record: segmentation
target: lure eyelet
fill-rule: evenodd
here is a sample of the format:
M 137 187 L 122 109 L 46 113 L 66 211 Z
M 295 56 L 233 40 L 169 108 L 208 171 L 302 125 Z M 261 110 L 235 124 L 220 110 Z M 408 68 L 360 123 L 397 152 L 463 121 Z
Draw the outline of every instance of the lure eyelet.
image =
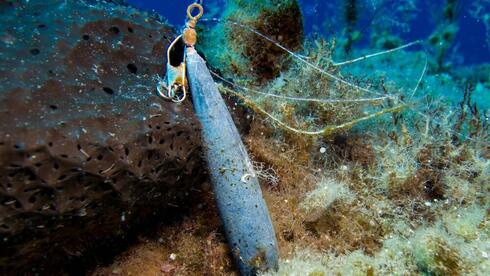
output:
M 187 9 L 187 15 L 189 19 L 197 21 L 197 20 L 201 18 L 204 12 L 203 8 L 200 4 L 196 3 L 192 3 L 194 4 L 189 5 Z M 197 8 L 199 10 L 198 14 L 194 16 L 192 15 L 192 11 Z

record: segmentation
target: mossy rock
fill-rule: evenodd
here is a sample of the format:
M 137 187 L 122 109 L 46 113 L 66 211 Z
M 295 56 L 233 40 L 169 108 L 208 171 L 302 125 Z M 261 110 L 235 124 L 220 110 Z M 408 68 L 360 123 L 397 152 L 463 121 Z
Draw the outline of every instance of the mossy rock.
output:
M 200 32 L 199 48 L 204 52 L 210 65 L 221 72 L 225 77 L 236 77 L 244 79 L 248 78 L 255 82 L 263 83 L 276 77 L 288 66 L 288 54 L 277 46 L 261 37 L 243 26 L 229 24 L 229 20 L 245 25 L 265 35 L 289 49 L 298 50 L 302 46 L 303 38 L 303 28 L 302 15 L 297 0 L 292 0 L 258 1 L 243 1 L 235 0 L 228 4 L 221 18 L 222 22 L 208 30 Z

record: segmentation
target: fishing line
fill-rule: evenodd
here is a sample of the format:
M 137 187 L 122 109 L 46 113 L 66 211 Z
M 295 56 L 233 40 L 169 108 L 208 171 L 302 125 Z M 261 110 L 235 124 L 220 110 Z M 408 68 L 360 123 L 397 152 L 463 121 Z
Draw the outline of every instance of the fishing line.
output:
M 320 73 L 336 81 L 353 88 L 367 93 L 374 94 L 379 96 L 383 95 L 383 93 L 367 89 L 347 81 L 328 72 L 316 65 L 306 60 L 305 58 L 282 45 L 278 42 L 256 30 L 244 24 L 228 19 L 224 20 L 217 18 L 205 18 L 200 21 L 207 22 L 212 22 L 227 23 L 241 27 L 272 43 L 306 65 L 316 70 Z M 368 58 L 381 55 L 390 53 L 399 50 L 410 47 L 417 44 L 420 44 L 420 41 L 415 41 L 396 48 L 365 56 L 353 60 L 337 63 L 332 62 L 334 66 L 340 66 L 353 63 L 364 60 Z
M 303 63 L 332 79 L 358 90 L 377 95 L 380 97 L 369 98 L 349 99 L 331 99 L 315 98 L 295 97 L 263 92 L 238 85 L 225 79 L 215 72 L 210 72 L 218 79 L 227 84 L 245 91 L 254 93 L 269 97 L 273 97 L 286 100 L 310 102 L 325 103 L 348 103 L 375 102 L 387 99 L 396 99 L 396 97 L 389 95 L 383 95 L 379 92 L 372 91 L 349 82 L 330 73 L 306 60 L 308 58 L 296 53 L 258 31 L 248 26 L 232 20 L 223 20 L 216 18 L 207 18 L 200 21 L 209 22 L 229 23 L 233 25 L 239 26 L 247 30 L 272 43 Z M 337 126 L 329 126 L 320 130 L 310 131 L 301 130 L 290 126 L 266 111 L 250 100 L 235 91 L 223 86 L 222 89 L 242 99 L 254 109 L 270 118 L 282 128 L 300 134 L 317 135 L 334 132 L 333 131 L 350 127 L 357 123 L 379 116 L 386 113 L 397 112 L 408 106 L 404 103 L 391 108 L 388 108 Z M 341 62 L 337 62 L 331 61 L 333 66 L 338 67 L 362 61 L 374 57 L 391 53 L 423 43 L 419 40 L 417 40 L 392 49 L 362 56 L 354 59 Z M 425 56 L 425 62 L 424 67 L 413 90 L 410 99 L 414 96 L 422 81 L 427 69 L 428 59 L 427 54 L 424 50 Z
M 212 75 L 213 75 L 220 80 L 228 84 L 241 90 L 258 94 L 263 95 L 269 97 L 273 97 L 287 100 L 298 101 L 312 102 L 323 103 L 349 103 L 372 102 L 376 102 L 391 98 L 395 98 L 391 96 L 384 96 L 372 98 L 345 99 L 336 99 L 314 98 L 296 97 L 276 94 L 264 92 L 238 85 L 232 82 L 225 79 L 215 72 L 211 71 Z

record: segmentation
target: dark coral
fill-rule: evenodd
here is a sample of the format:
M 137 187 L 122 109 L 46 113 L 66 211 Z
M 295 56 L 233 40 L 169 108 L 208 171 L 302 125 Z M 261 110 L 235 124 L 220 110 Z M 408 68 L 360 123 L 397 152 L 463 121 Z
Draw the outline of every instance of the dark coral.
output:
M 111 1 L 76 1 L 42 0 L 23 4 L 13 0 L 3 5 L 0 14 L 1 29 L 0 38 L 0 274 L 12 274 L 30 271 L 45 273 L 56 271 L 58 264 L 85 254 L 100 242 L 116 235 L 122 235 L 132 224 L 142 221 L 156 210 L 160 211 L 168 206 L 181 204 L 187 190 L 202 177 L 201 169 L 199 125 L 192 112 L 190 102 L 179 105 L 163 101 L 154 94 L 156 76 L 163 74 L 165 51 L 168 42 L 165 38 L 172 35 L 171 28 L 144 13 Z

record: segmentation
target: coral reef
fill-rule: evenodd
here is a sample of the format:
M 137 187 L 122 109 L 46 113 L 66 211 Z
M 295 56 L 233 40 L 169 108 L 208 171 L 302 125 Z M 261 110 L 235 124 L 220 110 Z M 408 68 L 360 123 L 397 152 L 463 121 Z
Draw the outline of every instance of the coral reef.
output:
M 159 19 L 131 8 L 104 1 L 54 1 L 2 1 L 0 47 L 0 244 L 0 274 L 29 272 L 46 274 L 50 271 L 59 271 L 59 265 L 94 251 L 88 250 L 102 246 L 117 251 L 117 237 L 124 237 L 131 226 L 143 223 L 152 217 L 161 219 L 175 215 L 164 210 L 176 205 L 183 206 L 190 188 L 201 181 L 202 173 L 200 153 L 200 125 L 192 113 L 190 101 L 178 106 L 160 99 L 154 94 L 154 86 L 159 75 L 163 74 L 165 48 L 173 30 Z

